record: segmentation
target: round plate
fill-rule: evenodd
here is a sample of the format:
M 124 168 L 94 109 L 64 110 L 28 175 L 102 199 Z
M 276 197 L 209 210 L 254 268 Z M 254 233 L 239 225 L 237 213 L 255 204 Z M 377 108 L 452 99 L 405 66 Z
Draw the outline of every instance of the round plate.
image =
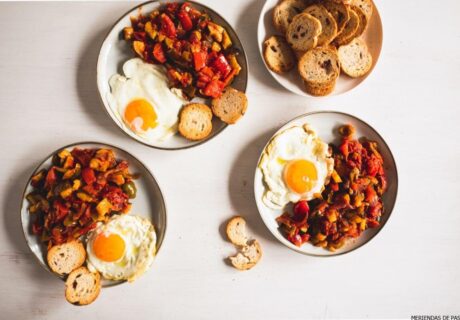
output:
M 115 146 L 93 142 L 81 142 L 62 147 L 55 151 L 50 155 L 37 167 L 32 176 L 42 169 L 48 169 L 52 163 L 52 158 L 55 153 L 61 150 L 66 149 L 71 150 L 76 147 L 81 148 L 103 148 L 112 149 L 115 153 L 117 159 L 129 161 L 129 172 L 139 174 L 139 178 L 135 180 L 137 191 L 136 198 L 132 200 L 132 207 L 129 214 L 137 215 L 146 218 L 151 221 L 155 228 L 157 237 L 156 250 L 156 254 L 158 254 L 165 236 L 166 226 L 167 222 L 166 217 L 166 208 L 163 196 L 159 186 L 153 175 L 150 172 L 137 158 L 125 151 Z M 41 266 L 57 277 L 59 276 L 51 271 L 47 264 L 46 260 L 47 248 L 39 239 L 36 235 L 32 234 L 31 229 L 31 217 L 28 211 L 28 202 L 24 197 L 33 190 L 29 179 L 24 191 L 21 207 L 21 220 L 25 239 L 29 247 L 38 260 Z M 125 282 L 125 281 L 104 280 L 102 282 L 103 287 L 111 286 Z
M 304 89 L 304 85 L 302 80 L 295 68 L 288 73 L 284 74 L 278 74 L 270 70 L 266 64 L 263 55 L 264 45 L 264 41 L 274 34 L 281 34 L 273 27 L 273 10 L 280 0 L 267 0 L 260 14 L 258 26 L 258 38 L 259 50 L 263 61 L 267 69 L 279 84 L 288 90 L 299 95 L 311 97 Z M 363 37 L 373 58 L 373 64 L 371 69 L 367 74 L 362 77 L 356 78 L 350 78 L 342 73 L 337 80 L 335 88 L 333 92 L 328 96 L 338 95 L 351 90 L 357 86 L 367 78 L 374 68 L 378 61 L 382 46 L 383 36 L 382 22 L 378 11 L 374 3 L 374 8 L 372 16 L 366 31 L 363 35 Z
M 121 33 L 124 27 L 131 26 L 130 17 L 137 17 L 140 13 L 147 14 L 165 4 L 165 2 L 153 1 L 149 1 L 135 7 L 125 14 L 117 21 L 108 34 L 105 39 L 100 50 L 97 66 L 97 82 L 99 93 L 106 111 L 111 118 L 122 131 L 137 141 L 151 147 L 160 149 L 173 150 L 189 148 L 200 144 L 216 136 L 226 128 L 227 125 L 214 116 L 213 121 L 213 128 L 211 133 L 206 139 L 198 141 L 190 141 L 177 134 L 167 140 L 153 143 L 147 142 L 134 133 L 121 122 L 120 122 L 108 103 L 107 96 L 110 92 L 109 80 L 111 76 L 117 73 L 123 74 L 122 69 L 123 63 L 135 56 L 129 44 L 121 38 Z M 239 74 L 230 85 L 239 91 L 246 92 L 248 72 L 247 60 L 243 46 L 236 33 L 229 23 L 216 12 L 204 5 L 192 1 L 188 1 L 196 9 L 207 12 L 214 22 L 224 27 L 229 34 L 232 40 L 234 48 L 241 53 L 236 57 L 242 69 Z M 204 102 L 204 99 L 197 98 L 192 101 Z
M 267 143 L 264 150 L 273 137 L 280 132 L 290 127 L 302 125 L 306 123 L 310 125 L 324 142 L 338 144 L 341 140 L 337 130 L 341 125 L 350 124 L 354 126 L 356 130 L 355 138 L 365 137 L 370 140 L 377 142 L 379 150 L 384 160 L 384 168 L 387 176 L 388 184 L 388 189 L 382 198 L 384 206 L 384 213 L 381 218 L 381 225 L 379 228 L 366 230 L 358 239 L 349 239 L 344 246 L 334 252 L 306 243 L 299 248 L 290 242 L 283 236 L 275 219 L 284 212 L 281 210 L 274 210 L 266 207 L 263 203 L 262 199 L 265 189 L 261 170 L 257 166 L 254 184 L 256 203 L 260 214 L 264 222 L 273 235 L 283 244 L 296 251 L 303 254 L 322 257 L 339 255 L 347 253 L 360 247 L 372 239 L 384 226 L 390 217 L 396 201 L 398 185 L 398 175 L 395 161 L 390 149 L 378 132 L 365 122 L 351 115 L 343 113 L 331 111 L 323 111 L 310 113 L 300 116 L 292 120 L 279 129 L 275 134 Z

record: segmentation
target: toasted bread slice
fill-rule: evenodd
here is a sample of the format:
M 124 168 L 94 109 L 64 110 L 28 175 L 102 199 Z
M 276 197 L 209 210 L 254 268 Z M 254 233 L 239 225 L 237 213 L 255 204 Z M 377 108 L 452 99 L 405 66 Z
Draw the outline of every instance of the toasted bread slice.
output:
M 260 245 L 257 240 L 251 240 L 248 245 L 244 247 L 241 251 L 234 256 L 230 257 L 229 258 L 233 266 L 239 270 L 243 271 L 248 270 L 255 266 L 260 260 L 262 256 L 262 250 Z
M 280 33 L 285 34 L 286 31 L 289 25 L 292 21 L 295 16 L 300 13 L 305 9 L 306 5 L 305 0 L 283 0 L 274 8 L 273 15 L 273 22 L 275 27 Z
M 337 24 L 337 28 L 338 28 L 337 34 L 340 34 L 345 27 L 345 26 L 349 19 L 349 11 L 347 6 L 342 2 L 338 3 L 331 0 L 326 0 L 321 3 L 330 13 L 331 13 L 335 20 Z
M 284 37 L 275 35 L 267 39 L 264 43 L 264 59 L 270 69 L 275 72 L 280 74 L 289 71 L 295 67 L 296 59 L 294 53 Z
M 335 80 L 328 83 L 330 84 L 313 85 L 307 82 L 304 82 L 305 86 L 305 89 L 310 95 L 315 96 L 325 96 L 333 92 L 336 82 Z
M 291 24 L 288 27 L 286 34 L 286 38 L 288 42 L 294 50 L 299 51 L 306 51 L 317 46 L 318 37 L 321 33 L 322 29 L 320 21 L 311 15 L 307 13 L 301 13 L 294 17 Z
M 353 9 L 354 8 L 349 8 L 349 11 L 350 17 L 345 27 L 342 31 L 337 37 L 334 41 L 334 44 L 338 46 L 342 45 L 347 44 L 353 40 L 357 31 L 359 27 L 360 21 L 360 19 L 358 15 Z
M 249 239 L 246 232 L 246 221 L 240 216 L 236 216 L 232 218 L 231 218 L 227 224 L 226 231 L 227 236 L 231 242 L 235 245 L 240 246 L 246 246 Z
M 224 122 L 228 124 L 233 124 L 237 122 L 245 113 L 247 109 L 248 101 L 245 93 L 239 91 L 231 87 L 227 87 L 224 91 L 221 97 L 212 100 L 212 113 L 219 118 Z
M 318 38 L 317 46 L 322 46 L 327 45 L 332 42 L 336 36 L 338 31 L 337 24 L 334 18 L 323 6 L 319 5 L 313 5 L 306 8 L 304 12 L 308 13 L 320 21 L 322 27 L 322 31 Z
M 353 36 L 353 38 L 355 38 L 359 37 L 364 33 L 367 28 L 369 21 L 369 20 L 368 16 L 364 13 L 362 9 L 356 6 L 350 6 L 350 10 L 354 11 L 357 15 L 359 19 L 359 24 L 358 28 Z M 352 39 L 353 40 L 352 38 L 350 41 L 350 43 Z
M 77 305 L 86 305 L 92 303 L 98 296 L 100 292 L 101 286 L 100 277 L 99 273 L 93 273 L 89 271 L 86 267 L 80 267 L 70 273 L 65 283 L 65 296 L 68 302 Z
M 207 105 L 198 103 L 191 103 L 184 106 L 180 113 L 178 129 L 181 135 L 187 139 L 195 141 L 204 139 L 211 133 L 212 129 L 212 111 Z
M 372 0 L 351 0 L 351 5 L 359 7 L 364 13 L 368 19 L 368 21 L 370 20 L 373 13 L 373 8 L 374 6 Z
M 338 55 L 341 66 L 343 72 L 350 76 L 354 78 L 362 76 L 369 72 L 372 66 L 373 61 L 372 56 L 368 50 L 366 43 L 360 38 L 356 38 L 349 45 L 341 46 L 338 50 Z
M 322 47 L 320 48 L 316 48 L 309 51 L 303 55 L 298 64 L 298 69 L 299 73 L 306 85 L 306 89 L 316 88 L 315 92 L 317 92 L 321 89 L 327 89 L 331 90 L 330 86 L 334 84 L 340 73 L 340 65 L 336 50 L 329 47 Z
M 47 254 L 47 261 L 49 266 L 52 271 L 62 276 L 68 274 L 79 267 L 82 266 L 85 261 L 86 257 L 86 251 L 83 245 L 80 241 L 75 240 L 60 245 L 56 245 L 50 248 Z

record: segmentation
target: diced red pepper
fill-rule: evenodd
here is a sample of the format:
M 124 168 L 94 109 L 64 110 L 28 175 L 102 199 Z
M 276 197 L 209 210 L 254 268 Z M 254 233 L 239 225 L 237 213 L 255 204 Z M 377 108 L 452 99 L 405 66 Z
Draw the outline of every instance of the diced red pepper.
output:
M 161 16 L 161 31 L 163 31 L 167 37 L 171 38 L 175 38 L 176 36 L 176 28 L 173 21 L 171 19 L 168 15 L 163 13 Z
M 84 167 L 86 168 L 83 168 L 81 173 L 82 175 L 82 177 L 86 184 L 90 184 L 96 181 L 96 178 L 94 170 L 89 167 Z
M 54 185 L 55 184 L 57 180 L 57 176 L 55 171 L 55 167 L 53 167 L 48 170 L 45 180 L 45 189 L 47 189 Z
M 146 39 L 146 33 L 142 31 L 137 31 L 139 32 L 134 32 L 133 37 L 135 40 L 142 41 L 144 42 Z
M 296 235 L 290 235 L 288 236 L 288 240 L 295 245 L 299 247 L 301 246 L 303 242 L 302 241 L 302 237 L 298 234 L 294 234 Z
M 373 187 L 370 184 L 366 189 L 366 196 L 365 200 L 371 205 L 373 205 L 378 199 L 377 194 Z
M 161 43 L 156 43 L 154 46 L 153 51 L 153 55 L 154 57 L 158 62 L 162 64 L 166 62 L 167 59 L 166 58 L 165 53 L 162 47 Z
M 232 70 L 228 76 L 227 76 L 223 82 L 224 82 L 225 87 L 229 85 L 233 80 L 233 79 L 237 73 L 237 70 L 236 69 L 232 69 Z
M 294 211 L 293 220 L 295 220 L 297 222 L 301 222 L 305 223 L 307 220 L 309 213 L 309 206 L 307 202 L 308 201 L 298 201 L 294 207 Z
M 58 200 L 56 200 L 53 202 L 53 206 L 55 214 L 55 222 L 63 220 L 67 215 L 69 213 L 69 209 L 65 204 Z
M 193 55 L 195 70 L 198 71 L 199 71 L 205 67 L 206 65 L 207 52 L 205 51 L 201 51 L 197 52 L 194 52 Z
M 204 95 L 209 97 L 216 98 L 220 97 L 224 88 L 224 84 L 221 81 L 217 80 L 212 80 L 212 81 L 208 83 L 208 85 L 204 88 L 203 93 Z
M 227 60 L 223 54 L 221 54 L 213 61 L 212 66 L 215 70 L 215 71 L 220 73 L 223 79 L 230 73 L 232 69 L 230 65 Z
M 184 10 L 180 10 L 177 15 L 182 26 L 185 31 L 190 31 L 193 27 L 193 23 L 191 18 L 188 13 Z

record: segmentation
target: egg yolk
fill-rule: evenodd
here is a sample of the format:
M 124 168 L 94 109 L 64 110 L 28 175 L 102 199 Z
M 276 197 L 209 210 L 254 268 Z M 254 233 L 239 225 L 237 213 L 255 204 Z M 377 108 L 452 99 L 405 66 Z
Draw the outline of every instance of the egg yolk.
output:
M 132 129 L 137 132 L 141 131 L 147 131 L 148 129 L 155 128 L 157 124 L 157 115 L 153 107 L 149 102 L 144 99 L 137 99 L 132 101 L 127 105 L 125 109 L 124 116 L 125 121 L 129 124 Z
M 116 234 L 110 234 L 107 236 L 101 232 L 96 238 L 93 244 L 93 250 L 97 258 L 106 262 L 111 262 L 119 260 L 124 254 L 125 250 L 125 243 L 122 237 Z
M 311 190 L 315 185 L 317 181 L 317 173 L 316 166 L 311 162 L 307 160 L 302 159 L 300 160 L 293 160 L 287 164 L 284 170 L 284 180 L 289 189 L 298 194 L 303 194 Z

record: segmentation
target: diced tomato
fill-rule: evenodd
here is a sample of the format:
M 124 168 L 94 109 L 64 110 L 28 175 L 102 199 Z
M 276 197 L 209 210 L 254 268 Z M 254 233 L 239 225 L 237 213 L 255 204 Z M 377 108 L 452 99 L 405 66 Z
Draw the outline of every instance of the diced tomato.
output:
M 167 14 L 162 14 L 161 17 L 161 31 L 163 31 L 167 37 L 171 38 L 175 38 L 176 36 L 176 28 L 173 21 L 171 19 Z
M 200 52 L 195 52 L 193 53 L 194 65 L 196 71 L 199 71 L 205 67 L 206 65 L 207 52 L 205 51 L 198 51 Z
M 344 139 L 344 140 L 340 146 L 339 147 L 340 152 L 345 156 L 346 159 L 348 156 L 349 151 L 348 150 L 348 140 Z
M 215 70 L 215 71 L 220 73 L 223 79 L 230 73 L 232 69 L 230 65 L 227 60 L 223 54 L 221 54 L 213 61 L 212 66 Z
M 373 205 L 378 199 L 377 194 L 374 188 L 370 185 L 366 188 L 366 196 L 365 200 L 371 205 Z
M 182 26 L 185 31 L 190 31 L 193 27 L 193 23 L 191 18 L 188 13 L 184 10 L 180 10 L 177 15 Z
M 55 184 L 57 180 L 57 176 L 55 171 L 55 167 L 51 167 L 48 171 L 45 180 L 45 189 L 47 189 L 51 187 Z
M 127 203 L 129 198 L 121 189 L 121 188 L 108 185 L 107 185 L 105 189 L 102 193 L 102 197 L 107 199 L 111 204 L 114 211 L 120 211 L 125 207 Z
M 90 149 L 82 149 L 74 148 L 71 152 L 72 156 L 78 160 L 82 166 L 82 167 L 86 167 L 89 166 L 89 163 L 94 154 L 94 150 Z
M 153 51 L 153 55 L 156 60 L 160 63 L 162 64 L 166 62 L 166 57 L 163 49 L 161 43 L 156 43 L 154 46 Z
M 82 175 L 82 177 L 86 184 L 90 184 L 96 181 L 96 178 L 95 173 L 93 169 L 89 167 L 84 167 L 86 168 L 83 168 L 81 173 Z
M 294 211 L 293 220 L 296 220 L 294 221 L 299 222 L 306 223 L 309 213 L 309 206 L 307 202 L 308 201 L 298 201 L 294 207 Z
M 216 98 L 220 97 L 224 88 L 224 86 L 222 82 L 218 80 L 213 80 L 204 88 L 203 93 L 204 95 L 209 97 Z

